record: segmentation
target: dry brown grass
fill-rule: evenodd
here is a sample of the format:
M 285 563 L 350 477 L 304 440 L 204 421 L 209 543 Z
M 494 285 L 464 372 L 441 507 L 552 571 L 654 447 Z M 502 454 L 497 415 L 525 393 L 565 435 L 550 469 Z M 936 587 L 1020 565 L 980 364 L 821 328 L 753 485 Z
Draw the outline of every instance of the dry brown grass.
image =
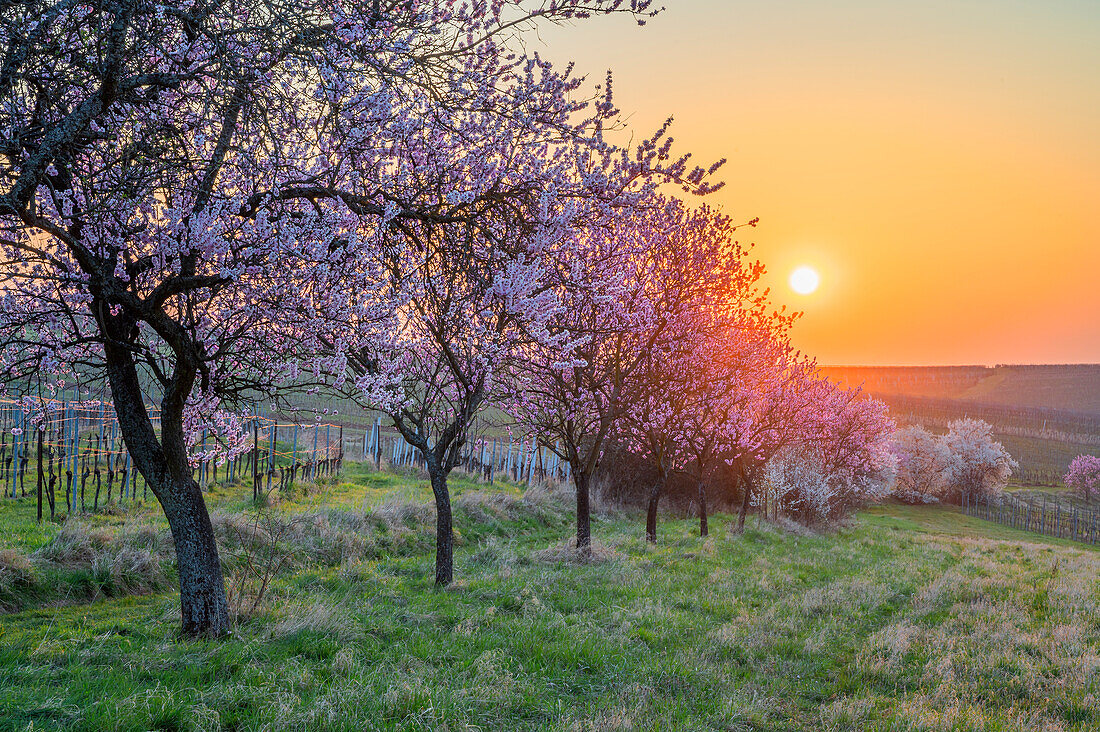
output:
M 547 563 L 582 564 L 595 564 L 611 562 L 620 560 L 624 557 L 619 551 L 593 538 L 590 546 L 584 549 L 578 549 L 575 536 L 566 539 L 548 548 L 534 552 L 533 556 L 537 561 Z
M 324 600 L 307 600 L 293 601 L 282 604 L 279 609 L 279 619 L 272 628 L 273 635 L 277 637 L 286 637 L 307 631 L 332 637 L 342 642 L 347 643 L 362 639 L 364 635 L 362 627 L 354 617 L 346 598 L 329 598 Z

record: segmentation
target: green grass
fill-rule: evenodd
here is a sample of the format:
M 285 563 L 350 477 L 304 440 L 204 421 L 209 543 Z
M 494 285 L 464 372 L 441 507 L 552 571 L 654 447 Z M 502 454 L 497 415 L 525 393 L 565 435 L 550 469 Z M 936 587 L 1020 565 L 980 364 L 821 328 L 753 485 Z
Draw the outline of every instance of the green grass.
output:
M 731 516 L 714 516 L 711 537 L 700 541 L 692 520 L 662 519 L 658 548 L 644 545 L 642 517 L 611 512 L 596 519 L 597 561 L 579 564 L 565 546 L 572 527 L 568 496 L 455 480 L 458 539 L 455 586 L 443 591 L 433 588 L 429 487 L 421 477 L 378 474 L 353 465 L 337 483 L 277 505 L 282 518 L 311 517 L 286 543 L 294 559 L 259 613 L 223 641 L 178 641 L 178 601 L 170 589 L 0 615 L 0 729 L 807 730 L 1094 730 L 1100 727 L 1100 552 L 1001 527 L 940 507 L 877 506 L 833 533 L 808 534 L 754 521 L 740 537 L 730 532 Z M 135 543 L 133 525 L 158 525 L 152 513 L 96 518 L 91 529 Z M 221 490 L 212 496 L 214 511 L 231 517 L 247 508 L 243 488 Z M 43 538 L 25 526 L 2 537 L 8 548 L 32 554 Z M 0 520 L 18 523 L 19 506 L 6 506 Z
M 1072 540 L 1053 537 L 1010 527 L 964 514 L 958 507 L 942 505 L 910 505 L 890 503 L 871 507 L 864 511 L 860 518 L 866 524 L 894 530 L 902 530 L 940 536 L 992 539 L 1089 550 L 1094 548 Z

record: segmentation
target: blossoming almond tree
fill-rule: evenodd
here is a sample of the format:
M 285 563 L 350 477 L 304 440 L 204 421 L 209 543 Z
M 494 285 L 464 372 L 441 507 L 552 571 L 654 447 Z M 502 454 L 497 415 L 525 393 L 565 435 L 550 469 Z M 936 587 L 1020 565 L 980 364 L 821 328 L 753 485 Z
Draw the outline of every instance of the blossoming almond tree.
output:
M 543 253 L 548 283 L 560 306 L 545 322 L 548 337 L 528 342 L 511 365 L 509 411 L 569 464 L 576 492 L 576 546 L 582 554 L 591 547 L 590 506 L 590 484 L 606 442 L 623 415 L 630 382 L 641 367 L 645 356 L 664 332 L 653 325 L 655 312 L 649 290 L 652 262 L 649 249 L 650 215 L 642 205 L 611 211 L 605 220 L 587 227 Z
M 576 491 L 577 515 L 576 547 L 583 553 L 591 549 L 590 488 L 604 446 L 627 412 L 643 369 L 661 367 L 651 356 L 656 352 L 671 353 L 673 321 L 689 319 L 704 286 L 693 288 L 691 266 L 702 266 L 705 252 L 717 253 L 729 243 L 730 221 L 707 209 L 692 213 L 681 202 L 653 193 L 651 184 L 625 204 L 609 205 L 575 235 L 546 248 L 541 259 L 546 271 L 546 281 L 559 305 L 544 322 L 545 338 L 530 339 L 516 355 L 510 377 L 510 411 L 569 466 Z M 722 163 L 688 172 L 686 157 L 670 159 L 662 131 L 635 152 L 635 161 L 624 166 L 650 174 L 649 180 L 675 180 L 690 192 L 703 195 L 717 188 L 706 179 Z M 679 290 L 672 286 L 671 264 L 681 265 Z M 668 276 L 669 289 L 662 286 L 661 276 Z
M 755 293 L 734 310 L 718 311 L 712 315 L 714 319 L 695 344 L 686 392 L 691 404 L 683 430 L 683 443 L 687 460 L 683 471 L 695 482 L 699 514 L 700 536 L 708 536 L 706 481 L 724 463 L 737 461 L 742 455 L 737 437 L 747 433 L 749 426 L 743 421 L 749 413 L 748 408 L 756 396 L 750 385 L 767 383 L 772 366 L 769 359 L 774 353 L 775 345 L 783 342 L 797 314 L 771 309 L 765 293 Z M 762 266 L 754 265 L 753 282 L 763 271 Z
M 866 502 L 877 500 L 886 494 L 893 480 L 895 459 L 889 448 L 889 437 L 895 426 L 884 403 L 863 396 L 858 389 L 843 389 L 818 377 L 814 393 L 820 401 L 813 410 L 803 439 L 785 446 L 768 461 L 764 471 L 774 498 L 775 509 L 805 524 L 834 520 Z
M 741 382 L 729 402 L 730 420 L 726 428 L 730 431 L 728 451 L 724 458 L 733 467 L 738 477 L 743 494 L 738 516 L 737 531 L 743 531 L 745 519 L 768 461 L 782 451 L 802 443 L 808 435 L 817 403 L 825 386 L 813 377 L 817 367 L 814 363 L 801 357 L 784 338 L 764 338 L 759 344 L 759 368 L 747 375 L 752 377 Z
M 332 239 L 356 223 L 347 207 L 302 208 L 274 190 L 282 182 L 265 135 L 270 100 L 319 111 L 311 96 L 323 83 L 287 66 L 325 52 L 324 34 L 304 40 L 322 20 L 323 8 L 306 6 L 299 15 L 262 2 L 242 4 L 235 13 L 166 3 L 58 3 L 29 1 L 5 4 L 1 21 L 5 61 L 0 76 L 0 134 L 7 161 L 0 211 L 5 232 L 2 269 L 4 306 L 0 311 L 0 362 L 6 381 L 76 363 L 98 368 L 108 380 L 122 432 L 136 465 L 162 505 L 173 533 L 179 566 L 184 634 L 220 634 L 228 624 L 221 568 L 207 511 L 190 471 L 186 424 L 195 425 L 194 409 L 208 410 L 219 397 L 261 392 L 283 370 L 278 345 L 309 338 L 310 315 L 297 307 L 311 284 L 323 279 Z M 146 409 L 142 378 L 151 379 L 161 391 L 159 432 Z M 283 142 L 287 162 L 312 142 L 297 134 Z M 313 272 L 292 283 L 282 274 Z M 317 164 L 297 158 L 302 171 Z
M 1075 492 L 1089 504 L 1100 494 L 1100 458 L 1092 455 L 1083 454 L 1075 457 L 1071 462 L 1068 470 L 1064 478 L 1065 485 Z
M 372 264 L 385 272 L 386 285 L 402 302 L 386 332 L 349 356 L 349 367 L 375 390 L 350 394 L 366 403 L 383 407 L 402 436 L 421 453 L 431 481 L 436 509 L 436 584 L 445 585 L 453 580 L 453 528 L 447 477 L 456 465 L 473 419 L 484 406 L 501 393 L 503 370 L 521 343 L 547 340 L 545 322 L 559 306 L 543 275 L 542 253 L 611 206 L 631 205 L 648 176 L 670 172 L 644 154 L 627 167 L 602 140 L 602 129 L 615 123 L 615 111 L 606 92 L 594 104 L 574 97 L 580 80 L 499 45 L 497 52 L 478 55 L 464 72 L 482 81 L 457 85 L 474 97 L 447 117 L 444 124 L 427 110 L 409 116 L 393 141 L 388 190 L 404 200 L 440 212 L 433 220 L 394 221 Z
M 942 439 L 951 456 L 947 470 L 949 490 L 948 498 L 956 502 L 960 501 L 964 495 L 972 499 L 991 495 L 1003 490 L 1018 464 L 1000 442 L 994 439 L 992 425 L 980 419 L 965 418 L 949 422 L 947 432 Z
M 937 501 L 945 495 L 947 488 L 947 471 L 951 461 L 951 454 L 941 437 L 933 434 L 922 426 L 914 425 L 896 430 L 891 440 L 891 449 L 896 458 L 897 470 L 893 494 L 901 500 L 910 503 L 924 503 Z

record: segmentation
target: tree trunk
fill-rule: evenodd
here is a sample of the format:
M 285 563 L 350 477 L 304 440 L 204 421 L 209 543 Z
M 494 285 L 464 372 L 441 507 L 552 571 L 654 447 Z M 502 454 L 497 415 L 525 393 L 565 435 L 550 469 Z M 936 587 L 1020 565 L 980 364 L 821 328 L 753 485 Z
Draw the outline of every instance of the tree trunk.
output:
M 175 544 L 180 581 L 182 631 L 185 636 L 217 636 L 229 631 L 228 607 L 222 571 L 212 524 L 198 483 L 189 477 L 165 491 L 153 483 L 155 496 L 159 499 L 168 521 Z
M 221 636 L 229 631 L 229 616 L 223 575 L 212 526 L 201 491 L 191 475 L 183 429 L 183 405 L 194 381 L 195 369 L 178 366 L 174 388 L 162 403 L 160 440 L 148 414 L 131 352 L 109 337 L 105 343 L 108 380 L 121 432 L 136 469 L 141 473 L 165 512 L 175 545 L 180 582 L 182 633 L 186 636 Z
M 651 491 L 647 505 L 646 526 L 646 539 L 648 543 L 656 544 L 657 540 L 656 532 L 658 505 L 666 479 L 664 475 L 660 475 L 656 481 Z
M 437 515 L 436 526 L 436 577 L 435 582 L 437 586 L 444 587 L 452 583 L 453 579 L 453 520 L 446 473 L 442 467 L 436 464 L 434 460 L 427 460 L 427 465 L 432 487 Z
M 706 493 L 704 480 L 700 478 L 697 482 L 697 490 L 700 508 L 699 513 L 700 537 L 708 537 L 708 521 L 706 497 Z
M 590 477 L 584 470 L 577 470 L 574 465 L 573 473 L 576 492 L 576 523 L 577 527 L 576 540 L 576 547 L 583 553 L 589 552 L 591 545 L 590 504 L 589 489 Z
M 752 481 L 746 474 L 742 479 L 742 485 L 744 494 L 742 503 L 739 511 L 737 529 L 737 533 L 743 533 L 746 516 L 751 503 Z

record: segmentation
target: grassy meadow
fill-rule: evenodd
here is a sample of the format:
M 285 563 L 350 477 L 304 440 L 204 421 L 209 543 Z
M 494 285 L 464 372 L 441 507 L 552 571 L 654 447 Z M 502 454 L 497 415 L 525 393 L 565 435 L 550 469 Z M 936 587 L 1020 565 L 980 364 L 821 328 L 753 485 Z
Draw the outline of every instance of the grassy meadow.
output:
M 219 488 L 210 499 L 239 623 L 227 641 L 180 641 L 170 539 L 154 507 L 98 515 L 38 528 L 31 499 L 0 502 L 0 729 L 239 730 L 1100 730 L 1100 552 L 1070 542 L 1044 539 L 935 507 L 877 506 L 831 533 L 812 533 L 795 526 L 752 521 L 743 536 L 730 532 L 730 516 L 714 516 L 711 537 L 701 541 L 694 521 L 661 517 L 658 547 L 645 546 L 642 517 L 605 508 L 593 527 L 598 542 L 591 561 L 579 561 L 567 544 L 573 527 L 568 491 L 454 481 L 457 537 L 456 584 L 441 591 L 433 587 L 433 512 L 427 480 L 350 465 L 342 477 L 280 496 L 263 515 L 249 507 L 247 488 Z M 258 603 L 259 567 L 270 567 L 269 588 Z

